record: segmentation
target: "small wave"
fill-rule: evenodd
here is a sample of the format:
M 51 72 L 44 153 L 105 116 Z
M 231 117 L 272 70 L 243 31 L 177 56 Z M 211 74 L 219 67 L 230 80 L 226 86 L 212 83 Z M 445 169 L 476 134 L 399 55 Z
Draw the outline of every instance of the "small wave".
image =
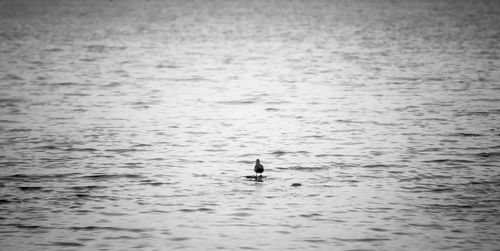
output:
M 320 139 L 326 137 L 323 135 L 306 135 L 308 136 L 304 136 L 304 138 L 309 138 Z
M 246 154 L 242 154 L 237 157 L 250 157 L 258 155 L 254 153 L 248 153 Z
M 84 190 L 86 191 L 100 189 L 108 188 L 105 186 L 89 185 L 87 186 L 76 186 L 68 187 L 73 190 L 80 191 Z
M 53 83 L 50 85 L 55 86 L 75 86 L 80 85 L 79 83 L 71 82 L 56 82 L 58 83 Z
M 401 188 L 408 190 L 415 193 L 423 193 L 427 192 L 434 193 L 442 193 L 453 192 L 456 190 L 450 187 L 443 186 L 437 187 L 433 186 L 415 185 L 417 186 L 402 186 Z
M 18 121 L 10 120 L 0 120 L 0 123 L 7 123 L 11 124 L 20 123 Z
M 485 135 L 473 133 L 452 133 L 454 134 L 450 134 L 449 136 L 458 137 L 480 137 Z
M 159 64 L 155 67 L 160 69 L 162 68 L 166 68 L 173 69 L 180 68 L 180 66 L 171 64 L 163 65 L 165 64 Z
M 109 88 L 114 87 L 118 87 L 122 85 L 121 83 L 117 82 L 110 82 L 110 83 L 103 86 L 104 87 Z
M 77 231 L 95 231 L 102 230 L 111 231 L 126 232 L 130 232 L 139 233 L 151 231 L 153 229 L 141 228 L 125 228 L 117 227 L 97 226 L 92 226 L 78 227 L 74 226 L 76 227 L 71 227 L 67 228 L 70 230 Z
M 288 168 L 292 170 L 305 171 L 315 171 L 326 170 L 330 168 L 327 166 L 312 166 L 308 167 L 304 166 L 296 166 Z
M 7 204 L 16 202 L 18 201 L 14 201 L 6 199 L 0 199 L 0 205 L 3 204 Z
M 140 183 L 142 185 L 144 185 L 159 186 L 172 184 L 174 183 L 170 183 L 155 181 L 156 180 L 144 179 L 146 180 L 141 180 Z
M 206 78 L 200 77 L 193 77 L 191 78 L 172 78 L 168 79 L 169 81 L 180 82 L 215 82 L 214 80 Z
M 473 205 L 463 204 L 429 204 L 427 205 L 420 205 L 419 207 L 427 209 L 467 209 L 475 207 Z
M 14 103 L 19 103 L 24 101 L 24 99 L 20 98 L 0 98 L 0 104 L 5 103 L 11 104 Z
M 78 61 L 87 62 L 93 62 L 98 60 L 99 59 L 101 58 L 92 57 L 94 58 L 83 58 Z
M 476 161 L 464 159 L 435 159 L 433 160 L 426 160 L 422 162 L 429 163 L 473 163 Z
M 192 238 L 184 237 L 171 237 L 173 238 L 168 238 L 169 240 L 176 241 L 184 241 L 189 240 Z
M 63 151 L 76 152 L 91 152 L 98 151 L 97 149 L 91 148 L 68 148 Z
M 76 242 L 53 242 L 51 245 L 63 247 L 78 247 L 85 246 L 84 244 Z
M 443 229 L 443 226 L 439 224 L 435 223 L 424 224 L 418 223 L 411 223 L 407 225 L 412 226 L 426 228 L 439 229 Z
M 378 232 L 385 232 L 389 230 L 381 228 L 376 228 L 374 227 L 372 228 L 368 228 L 371 230 Z
M 135 237 L 122 235 L 120 236 L 108 236 L 103 238 L 103 239 L 108 240 L 127 240 L 142 239 L 142 237 Z
M 49 145 L 46 145 L 42 146 L 34 147 L 33 149 L 49 150 L 55 150 L 59 148 L 57 146 Z
M 340 241 L 349 242 L 372 242 L 385 241 L 389 241 L 393 239 L 387 238 L 342 238 L 332 237 L 332 239 Z
M 490 114 L 490 112 L 482 111 L 472 111 L 468 112 L 458 112 L 454 115 L 457 116 L 489 116 Z
M 83 176 L 80 178 L 95 180 L 103 180 L 122 179 L 135 179 L 144 178 L 144 176 L 143 175 L 133 174 L 93 174 L 91 175 Z
M 213 211 L 213 209 L 207 208 L 195 208 L 193 209 L 187 208 L 183 209 L 180 209 L 179 211 L 188 213 L 195 212 L 204 212 Z
M 281 109 L 271 107 L 269 108 L 267 108 L 264 110 L 272 112 L 274 111 L 278 111 Z
M 249 100 L 233 100 L 229 101 L 221 101 L 217 102 L 218 104 L 235 105 L 242 105 L 251 104 L 255 103 L 255 101 Z
M 363 157 L 363 155 L 359 155 L 345 154 L 318 154 L 314 156 L 319 157 Z
M 306 239 L 303 241 L 314 243 L 321 243 L 326 242 L 326 240 L 318 239 Z
M 0 176 L 0 180 L 13 181 L 21 181 L 32 182 L 36 181 L 55 180 L 63 178 L 65 178 L 79 174 L 80 173 L 62 173 L 60 174 L 55 174 L 41 175 L 33 174 L 29 175 L 25 174 L 17 174 L 6 176 Z
M 288 101 L 268 101 L 270 102 L 266 102 L 266 104 L 286 104 L 291 102 Z
M 8 81 L 13 80 L 22 80 L 24 79 L 15 74 L 5 74 L 2 78 L 2 80 Z
M 32 131 L 32 129 L 22 128 L 14 128 L 12 129 L 7 130 L 10 132 L 28 132 Z
M 227 214 L 231 216 L 244 217 L 248 217 L 253 215 L 254 214 L 243 212 L 238 212 L 229 214 Z
M 50 48 L 48 49 L 43 50 L 46 52 L 56 52 L 63 51 L 63 49 L 59 48 Z
M 123 148 L 121 149 L 108 149 L 104 150 L 107 152 L 124 153 L 130 152 L 143 151 L 142 149 L 128 148 Z
M 256 162 L 252 160 L 240 160 L 236 162 L 246 164 L 252 164 Z
M 410 105 L 408 106 L 396 108 L 395 107 L 394 111 L 404 111 L 412 109 L 412 110 L 420 108 L 417 106 Z
M 340 182 L 353 183 L 359 183 L 360 181 L 359 180 L 351 179 L 344 179 L 340 180 Z
M 276 157 L 280 157 L 287 154 L 302 154 L 306 155 L 310 153 L 307 151 L 301 151 L 293 152 L 287 151 L 277 150 L 269 153 L 276 156 Z
M 485 158 L 496 157 L 500 157 L 500 152 L 482 152 L 477 154 L 476 155 L 476 156 Z
M 387 168 L 391 167 L 389 165 L 379 164 L 369 164 L 362 166 L 365 168 Z
M 90 96 L 90 94 L 84 93 L 65 93 L 64 96 L 71 96 L 69 97 L 73 96 L 80 97 Z
M 130 214 L 127 213 L 111 212 L 102 212 L 99 214 L 107 216 L 125 216 Z
M 273 151 L 275 152 L 271 152 L 271 154 L 276 155 L 278 157 L 282 156 L 288 153 L 289 152 L 281 151 Z
M 356 123 L 362 123 L 364 122 L 349 120 L 342 119 L 338 119 L 336 120 L 335 121 L 335 122 L 340 123 L 349 123 L 347 124 Z
M 93 44 L 91 45 L 86 46 L 86 47 L 89 52 L 98 53 L 102 53 L 108 51 L 115 51 L 124 50 L 128 47 L 124 46 L 112 46 L 106 45 Z
M 21 189 L 19 190 L 26 191 L 38 191 L 43 189 L 43 187 L 33 186 L 22 186 L 17 188 Z
M 309 214 L 303 214 L 299 215 L 300 217 L 309 218 L 321 216 L 323 215 L 316 213 L 311 213 Z

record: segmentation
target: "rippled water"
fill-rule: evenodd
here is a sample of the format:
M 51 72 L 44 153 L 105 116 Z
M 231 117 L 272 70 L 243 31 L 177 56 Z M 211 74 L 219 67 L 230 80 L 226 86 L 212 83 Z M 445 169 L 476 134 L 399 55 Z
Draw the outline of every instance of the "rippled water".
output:
M 123 250 L 137 248 L 148 250 L 188 249 L 325 250 L 495 250 L 500 246 L 500 82 L 500 5 L 498 1 L 325 1 L 228 1 L 26 1 L 1 0 L 0 7 L 0 241 L 3 250 Z M 261 183 L 248 178 L 258 157 L 266 169 Z

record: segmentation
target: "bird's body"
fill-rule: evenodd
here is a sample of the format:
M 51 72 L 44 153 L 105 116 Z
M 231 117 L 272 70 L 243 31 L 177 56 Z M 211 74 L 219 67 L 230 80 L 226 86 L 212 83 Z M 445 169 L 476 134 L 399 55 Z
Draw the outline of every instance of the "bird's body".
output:
M 260 164 L 260 160 L 258 158 L 256 161 L 255 167 L 254 165 L 254 170 L 256 174 L 256 178 L 257 178 L 257 174 L 260 173 L 261 175 L 264 171 L 264 168 L 262 164 Z

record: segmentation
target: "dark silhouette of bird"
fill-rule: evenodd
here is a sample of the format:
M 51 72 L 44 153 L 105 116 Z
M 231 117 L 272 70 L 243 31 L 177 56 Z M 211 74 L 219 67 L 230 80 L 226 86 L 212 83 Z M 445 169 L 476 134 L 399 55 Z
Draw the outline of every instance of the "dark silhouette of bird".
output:
M 258 159 L 256 159 L 256 163 L 254 167 L 254 170 L 256 174 L 255 178 L 256 177 L 257 180 L 257 174 L 260 173 L 262 177 L 262 173 L 264 172 L 264 167 L 261 163 L 260 165 L 260 160 Z

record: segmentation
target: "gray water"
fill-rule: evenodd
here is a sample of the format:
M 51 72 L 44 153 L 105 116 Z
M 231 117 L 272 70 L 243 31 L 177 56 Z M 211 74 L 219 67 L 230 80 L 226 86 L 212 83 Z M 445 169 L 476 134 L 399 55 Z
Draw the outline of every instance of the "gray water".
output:
M 500 214 L 500 1 L 389 1 L 384 0 L 240 1 L 141 1 L 137 0 L 109 1 L 0 0 L 0 250 L 221 250 L 500 250 Z M 265 168 L 263 180 L 248 178 L 258 157 Z

